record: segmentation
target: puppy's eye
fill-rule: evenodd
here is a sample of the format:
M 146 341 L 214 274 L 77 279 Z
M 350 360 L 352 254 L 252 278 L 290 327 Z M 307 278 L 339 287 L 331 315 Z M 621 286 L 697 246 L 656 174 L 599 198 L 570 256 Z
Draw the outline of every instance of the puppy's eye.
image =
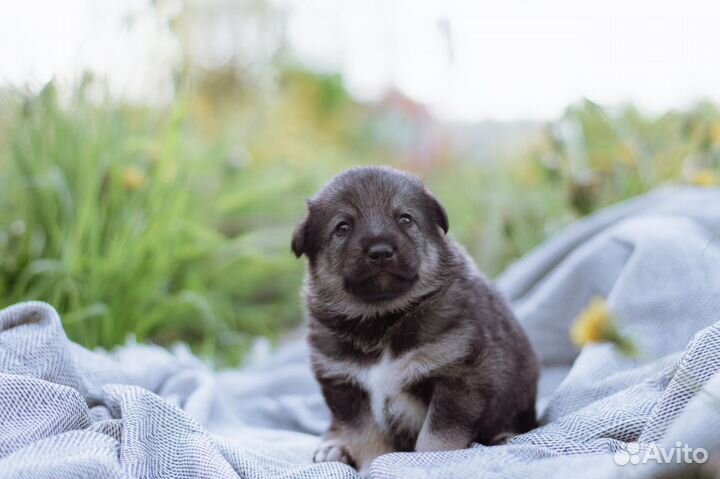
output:
M 352 228 L 350 224 L 346 222 L 340 222 L 336 227 L 335 229 L 335 233 L 339 236 L 344 236 L 349 233 Z
M 401 214 L 398 219 L 398 223 L 402 225 L 410 225 L 413 221 L 413 219 L 411 215 L 407 214 Z

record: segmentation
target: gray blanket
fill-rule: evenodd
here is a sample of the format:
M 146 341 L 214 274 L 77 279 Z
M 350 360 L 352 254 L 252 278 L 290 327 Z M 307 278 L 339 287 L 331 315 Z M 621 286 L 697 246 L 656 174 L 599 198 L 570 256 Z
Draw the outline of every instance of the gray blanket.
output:
M 720 190 L 665 189 L 601 212 L 574 225 L 510 268 L 499 280 L 545 364 L 541 388 L 542 427 L 512 439 L 507 445 L 434 453 L 397 453 L 380 457 L 371 465 L 370 476 L 387 478 L 456 477 L 648 477 L 677 466 L 675 459 L 647 460 L 647 451 L 686 447 L 720 456 L 720 265 Z M 261 342 L 243 370 L 216 372 L 181 347 L 170 351 L 154 346 L 129 344 L 113 352 L 89 351 L 66 339 L 58 313 L 47 304 L 30 301 L 0 311 L 0 477 L 65 478 L 237 478 L 355 478 L 356 471 L 340 463 L 312 464 L 311 456 L 329 416 L 310 373 L 303 342 L 289 343 L 273 353 Z M 593 296 L 605 296 L 624 333 L 634 338 L 641 355 L 630 360 L 608 344 L 587 346 L 579 354 L 568 340 L 568 326 Z M 698 462 L 708 458 L 699 453 L 693 459 Z

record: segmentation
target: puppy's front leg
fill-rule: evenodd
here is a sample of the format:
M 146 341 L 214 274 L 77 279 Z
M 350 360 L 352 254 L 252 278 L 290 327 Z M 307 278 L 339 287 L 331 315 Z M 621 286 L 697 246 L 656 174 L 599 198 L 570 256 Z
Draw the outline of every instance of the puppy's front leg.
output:
M 383 433 L 373 421 L 370 416 L 361 416 L 351 425 L 334 422 L 326 434 L 314 457 L 314 462 L 339 461 L 354 467 L 362 474 L 366 474 L 373 460 L 379 456 L 393 451 L 392 447 Z
M 373 460 L 379 456 L 388 453 L 395 452 L 387 437 L 374 421 L 371 414 L 366 414 L 357 425 L 358 427 L 351 431 L 352 436 L 349 445 L 351 452 L 355 457 L 356 467 L 361 475 L 365 476 Z
M 347 446 L 347 434 L 344 427 L 333 420 L 332 424 L 323 437 L 323 440 L 316 450 L 313 459 L 314 462 L 338 461 L 349 465 L 355 468 L 355 461 L 351 456 Z
M 316 367 L 316 376 L 321 388 L 323 395 L 332 415 L 331 425 L 323 437 L 323 440 L 316 451 L 313 458 L 314 462 L 338 461 L 355 467 L 355 458 L 350 451 L 349 444 L 352 438 L 351 430 L 352 425 L 367 407 L 367 395 L 360 389 L 350 382 L 330 376 L 324 376 L 322 367 Z
M 318 376 L 318 380 L 332 415 L 331 425 L 324 437 L 314 456 L 314 462 L 339 461 L 356 467 L 361 473 L 365 473 L 374 459 L 380 455 L 393 451 L 392 446 L 373 418 L 367 393 L 351 383 Z
M 419 452 L 444 451 L 467 448 L 471 444 L 474 434 L 473 426 L 482 413 L 484 406 L 481 401 L 469 401 L 466 394 L 462 394 L 464 388 L 456 384 L 438 383 L 435 387 L 425 420 L 416 440 L 415 450 Z

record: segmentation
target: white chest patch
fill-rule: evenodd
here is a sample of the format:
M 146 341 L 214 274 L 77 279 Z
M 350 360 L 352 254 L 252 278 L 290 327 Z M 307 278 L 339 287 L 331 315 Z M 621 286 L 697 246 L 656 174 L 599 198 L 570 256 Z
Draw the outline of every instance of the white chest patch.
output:
M 402 390 L 407 381 L 406 372 L 407 362 L 397 358 L 393 359 L 386 350 L 378 363 L 364 370 L 356 370 L 355 378 L 369 393 L 373 415 L 377 423 L 385 428 L 389 420 L 394 420 L 409 429 L 417 431 L 421 428 L 428 409 L 418 400 Z
M 427 413 L 427 407 L 414 397 L 403 390 L 421 376 L 425 369 L 411 354 L 393 358 L 389 352 L 385 351 L 378 362 L 370 366 L 363 366 L 353 362 L 333 360 L 327 357 L 324 362 L 328 375 L 340 378 L 349 378 L 368 393 L 372 413 L 376 423 L 386 431 L 391 421 L 411 431 L 419 431 L 423 424 Z
M 427 406 L 417 399 L 404 391 L 407 387 L 427 376 L 436 370 L 462 357 L 466 352 L 466 342 L 459 342 L 456 336 L 449 335 L 423 347 L 411 350 L 395 358 L 387 349 L 383 352 L 377 362 L 369 366 L 361 365 L 355 362 L 334 359 L 326 356 L 322 360 L 326 376 L 349 379 L 365 390 L 368 394 L 373 417 L 381 428 L 387 430 L 391 421 L 410 431 L 417 431 L 421 429 L 427 415 Z M 464 347 L 457 347 L 460 343 Z

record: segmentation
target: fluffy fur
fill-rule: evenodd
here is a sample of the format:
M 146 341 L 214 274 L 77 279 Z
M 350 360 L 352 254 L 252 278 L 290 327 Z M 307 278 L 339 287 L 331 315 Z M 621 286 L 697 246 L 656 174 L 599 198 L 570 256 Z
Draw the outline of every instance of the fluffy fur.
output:
M 535 406 L 538 363 L 531 346 L 505 301 L 455 242 L 446 236 L 450 224 L 444 209 L 417 178 L 389 168 L 353 168 L 336 177 L 308 202 L 308 215 L 293 235 L 292 248 L 297 256 L 307 255 L 309 265 L 305 283 L 305 297 L 309 323 L 312 366 L 332 415 L 332 424 L 314 457 L 315 461 L 339 460 L 365 471 L 375 456 L 394 451 L 429 451 L 465 448 L 473 442 L 491 444 L 510 434 L 521 433 L 535 427 Z

